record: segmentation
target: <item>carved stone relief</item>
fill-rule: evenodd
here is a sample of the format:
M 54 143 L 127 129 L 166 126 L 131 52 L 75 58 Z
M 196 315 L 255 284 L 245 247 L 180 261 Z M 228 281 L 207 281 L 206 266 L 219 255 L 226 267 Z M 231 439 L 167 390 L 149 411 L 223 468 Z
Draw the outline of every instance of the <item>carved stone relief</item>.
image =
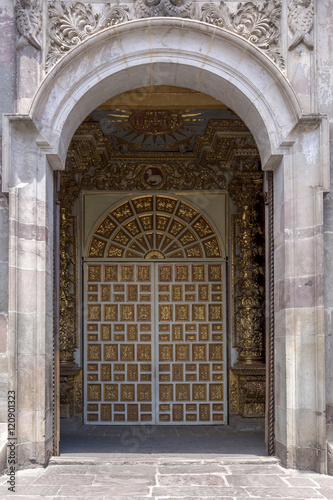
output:
M 197 3 L 192 0 L 135 0 L 133 6 L 105 4 L 101 13 L 94 12 L 91 5 L 78 2 L 65 3 L 54 0 L 48 4 L 48 34 L 50 42 L 46 58 L 46 72 L 71 49 L 92 35 L 108 27 L 126 22 L 132 19 L 155 17 L 180 17 L 200 20 L 240 35 L 266 53 L 280 68 L 284 70 L 285 64 L 280 48 L 282 0 L 266 0 L 262 2 L 245 2 L 237 4 L 236 10 L 231 8 L 223 0 L 219 3 L 210 2 L 202 5 L 200 9 Z M 289 47 L 290 51 L 301 43 L 305 44 L 309 50 L 313 50 L 313 42 L 310 35 L 314 22 L 314 0 L 290 0 L 288 7 L 288 25 L 293 37 Z M 42 23 L 42 11 L 41 0 L 19 0 L 16 9 L 16 23 L 20 38 L 16 49 L 20 49 L 29 43 L 40 51 L 41 45 L 37 37 L 41 31 Z
M 162 17 L 176 17 L 196 19 L 197 17 L 196 11 L 197 11 L 195 3 L 191 0 L 135 0 L 134 9 L 135 18 Z
M 289 46 L 289 50 L 296 48 L 300 43 L 304 43 L 309 50 L 313 50 L 313 43 L 310 35 L 309 34 L 313 27 L 314 21 L 314 0 L 290 0 L 288 8 L 289 9 L 288 22 L 289 28 L 293 35 L 293 38 Z
M 30 43 L 36 50 L 41 50 L 41 45 L 37 37 L 41 31 L 42 23 L 42 11 L 41 0 L 18 0 L 16 7 L 16 24 L 20 37 L 17 46 L 17 51 Z
M 87 38 L 103 29 L 129 20 L 128 6 L 115 5 L 111 6 L 110 3 L 106 3 L 101 14 L 94 14 L 91 5 L 78 2 L 67 3 L 55 1 L 48 4 L 50 46 L 46 58 L 46 70 L 48 70 L 71 49 L 79 44 Z
M 252 2 L 238 3 L 236 12 L 232 12 L 225 2 L 221 1 L 219 5 L 211 2 L 203 5 L 201 19 L 206 22 L 220 27 L 239 35 L 255 45 L 262 50 L 279 66 L 284 70 L 284 61 L 278 45 L 281 32 L 280 27 L 280 23 L 282 7 L 281 1 L 277 0 L 269 0 L 262 2 Z
M 49 25 L 48 32 L 50 40 L 50 44 L 46 58 L 46 72 L 71 49 L 90 36 L 110 26 L 117 25 L 133 19 L 155 17 L 175 17 L 197 19 L 230 31 L 239 35 L 265 52 L 280 68 L 284 70 L 284 62 L 279 46 L 281 30 L 280 26 L 282 6 L 280 0 L 266 0 L 262 2 L 249 2 L 239 3 L 232 9 L 225 2 L 215 3 L 211 2 L 203 4 L 200 9 L 199 4 L 191 0 L 135 0 L 133 6 L 105 4 L 103 12 L 95 14 L 90 4 L 78 2 L 65 3 L 55 0 L 48 5 Z

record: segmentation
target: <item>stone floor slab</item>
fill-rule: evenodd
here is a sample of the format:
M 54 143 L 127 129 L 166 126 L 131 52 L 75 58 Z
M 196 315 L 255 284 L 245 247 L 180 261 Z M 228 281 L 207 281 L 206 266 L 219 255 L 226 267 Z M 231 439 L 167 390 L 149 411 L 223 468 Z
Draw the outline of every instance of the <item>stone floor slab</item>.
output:
M 256 474 L 260 473 L 260 475 L 266 475 L 272 474 L 285 475 L 287 474 L 286 469 L 283 469 L 280 465 L 276 464 L 266 464 L 268 465 L 262 464 L 259 471 L 258 469 L 258 464 L 235 464 L 233 465 L 228 465 L 228 470 L 230 474 Z
M 171 489 L 178 486 L 216 486 L 224 486 L 226 483 L 224 479 L 220 476 L 213 474 L 199 475 L 201 474 L 192 474 L 173 475 L 157 475 L 157 482 L 159 486 L 170 486 Z
M 76 486 L 72 487 L 68 486 L 62 486 L 59 491 L 59 496 L 75 496 L 75 494 L 77 498 L 85 498 L 87 497 L 93 499 L 96 495 L 101 496 L 110 496 L 113 498 L 116 496 L 120 497 L 124 497 L 134 499 L 141 496 L 146 497 L 148 496 L 150 491 L 148 486 L 139 486 L 132 487 L 131 485 L 127 486 L 123 484 L 121 488 L 118 486 L 97 486 L 97 485 L 93 487 L 87 486 Z
M 159 467 L 159 474 L 165 475 L 172 474 L 180 474 L 184 473 L 189 474 L 218 473 L 225 474 L 229 472 L 228 467 L 224 466 L 217 463 L 209 464 L 196 464 L 192 464 L 182 465 L 183 464 L 174 465 L 170 465 L 164 464 Z
M 91 485 L 95 479 L 96 476 L 91 474 L 90 475 L 84 474 L 45 474 L 34 480 L 33 485 L 51 485 L 55 484 L 60 485 L 69 485 L 73 486 L 80 485 Z
M 173 498 L 179 496 L 191 496 L 197 498 L 204 498 L 208 496 L 230 496 L 234 497 L 241 496 L 246 496 L 247 492 L 243 489 L 239 488 L 235 488 L 223 486 L 202 486 L 198 487 L 190 486 L 185 487 L 180 486 L 166 487 L 158 486 L 153 488 L 152 492 L 153 496 L 161 497 L 169 495 L 169 498 Z
M 310 486 L 314 487 L 318 486 L 314 480 L 310 478 L 304 477 L 300 478 L 296 477 L 289 478 L 291 477 L 283 477 L 284 481 L 290 486 L 296 487 L 298 486 L 303 487 Z
M 226 475 L 225 477 L 228 484 L 232 486 L 256 486 L 261 485 L 259 486 L 276 487 L 285 487 L 285 482 L 277 475 L 264 475 L 258 474 L 257 470 L 257 474 L 231 475 Z
M 269 463 L 265 457 L 247 460 L 226 458 L 198 459 L 178 456 L 150 456 L 134 455 L 130 457 L 121 456 L 118 460 L 113 456 L 107 460 L 100 457 L 83 458 L 78 461 L 58 458 L 58 466 L 52 459 L 50 467 L 19 471 L 16 475 L 16 493 L 8 492 L 7 476 L 0 477 L 0 500 L 72 500 L 76 499 L 113 500 L 240 500 L 258 499 L 281 500 L 333 500 L 333 477 L 310 472 L 284 469 L 275 459 Z
M 301 488 L 299 487 L 295 488 L 281 487 L 277 488 L 273 487 L 268 487 L 264 488 L 260 486 L 255 487 L 246 487 L 247 493 L 252 497 L 263 498 L 263 499 L 267 498 L 271 499 L 273 497 L 281 499 L 300 499 L 305 500 L 309 499 L 313 500 L 319 498 L 323 499 L 323 495 L 318 490 L 311 488 Z

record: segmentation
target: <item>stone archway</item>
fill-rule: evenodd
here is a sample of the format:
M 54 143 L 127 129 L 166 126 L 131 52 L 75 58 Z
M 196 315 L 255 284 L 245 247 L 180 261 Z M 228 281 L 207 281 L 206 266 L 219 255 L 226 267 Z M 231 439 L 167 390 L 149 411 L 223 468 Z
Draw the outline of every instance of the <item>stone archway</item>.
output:
M 196 89 L 220 99 L 237 113 L 255 136 L 264 169 L 274 169 L 275 253 L 277 265 L 275 275 L 276 377 L 277 453 L 288 467 L 307 466 L 322 472 L 326 470 L 324 352 L 322 285 L 322 220 L 323 192 L 328 186 L 327 120 L 319 115 L 304 116 L 292 89 L 280 70 L 259 50 L 238 36 L 198 21 L 156 18 L 135 21 L 105 30 L 82 43 L 53 68 L 38 90 L 28 115 L 10 115 L 5 118 L 4 143 L 4 188 L 10 194 L 10 265 L 9 324 L 11 371 L 11 387 L 18 390 L 18 444 L 20 465 L 32 460 L 45 464 L 52 451 L 52 395 L 48 389 L 52 384 L 52 310 L 44 307 L 51 302 L 53 294 L 52 242 L 53 222 L 52 169 L 63 169 L 68 145 L 75 130 L 89 112 L 102 101 L 127 89 L 148 85 L 169 84 Z M 34 246 L 21 236 L 18 228 L 26 225 L 37 228 L 41 236 Z M 27 343 L 25 329 L 20 322 L 20 315 L 27 313 L 34 319 Z M 35 298 L 23 295 L 21 286 L 29 280 L 36 291 Z M 32 388 L 35 395 L 33 400 L 25 398 Z

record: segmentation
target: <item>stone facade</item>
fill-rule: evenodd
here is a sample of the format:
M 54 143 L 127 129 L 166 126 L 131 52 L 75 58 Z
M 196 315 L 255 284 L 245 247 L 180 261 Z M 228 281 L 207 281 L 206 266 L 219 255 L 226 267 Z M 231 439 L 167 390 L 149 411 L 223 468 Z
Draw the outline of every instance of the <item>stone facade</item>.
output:
M 210 95 L 232 109 L 251 131 L 259 150 L 263 171 L 273 171 L 274 201 L 274 281 L 276 454 L 288 468 L 309 468 L 323 473 L 332 471 L 330 443 L 333 439 L 332 289 L 333 220 L 330 174 L 331 119 L 333 115 L 331 41 L 333 6 L 331 0 L 267 0 L 260 2 L 197 2 L 193 0 L 138 0 L 124 4 L 53 2 L 39 0 L 11 2 L 0 0 L 1 50 L 0 105 L 2 113 L 2 176 L 0 258 L 1 291 L 0 296 L 0 421 L 7 426 L 7 391 L 16 391 L 18 466 L 45 465 L 53 452 L 53 438 L 57 421 L 54 400 L 54 370 L 57 353 L 53 340 L 54 308 L 55 202 L 54 171 L 64 170 L 68 146 L 77 128 L 92 111 L 111 97 L 136 88 L 165 85 L 188 88 Z

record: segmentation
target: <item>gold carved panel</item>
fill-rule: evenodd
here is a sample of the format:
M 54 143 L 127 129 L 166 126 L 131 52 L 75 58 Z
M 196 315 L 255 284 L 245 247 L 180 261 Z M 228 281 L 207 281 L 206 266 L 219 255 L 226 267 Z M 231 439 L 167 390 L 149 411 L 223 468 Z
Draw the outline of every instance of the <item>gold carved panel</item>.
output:
M 223 310 L 224 306 L 223 277 L 223 265 L 218 263 L 152 263 L 142 264 L 134 263 L 109 264 L 103 263 L 87 265 L 87 285 L 86 352 L 87 366 L 85 381 L 87 394 L 86 419 L 88 423 L 105 423 L 120 424 L 145 422 L 178 423 L 211 423 L 224 421 L 224 333 Z M 179 211 L 185 224 L 193 216 L 183 205 Z M 177 203 L 172 210 L 180 209 Z M 118 234 L 115 228 L 111 234 Z M 192 221 L 198 220 L 194 215 Z

